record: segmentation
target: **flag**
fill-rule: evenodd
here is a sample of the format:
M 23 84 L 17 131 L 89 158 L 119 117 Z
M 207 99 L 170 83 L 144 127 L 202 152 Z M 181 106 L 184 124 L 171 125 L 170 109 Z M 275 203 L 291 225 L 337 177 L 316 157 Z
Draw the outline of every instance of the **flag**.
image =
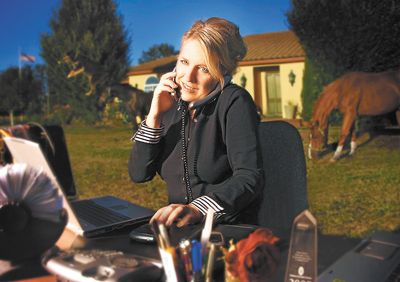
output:
M 25 53 L 21 53 L 20 55 L 20 59 L 21 61 L 34 63 L 36 59 L 35 56 L 26 54 Z

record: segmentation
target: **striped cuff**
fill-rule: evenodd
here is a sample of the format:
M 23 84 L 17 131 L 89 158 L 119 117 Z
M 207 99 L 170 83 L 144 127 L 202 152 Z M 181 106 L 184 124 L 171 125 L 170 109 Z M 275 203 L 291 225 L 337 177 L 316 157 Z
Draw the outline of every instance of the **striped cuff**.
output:
M 207 214 L 207 210 L 211 208 L 212 209 L 213 209 L 215 213 L 214 216 L 214 220 L 218 219 L 227 213 L 223 212 L 224 208 L 220 206 L 217 202 L 208 196 L 202 196 L 198 198 L 197 198 L 190 203 L 197 207 L 204 216 Z
M 160 128 L 151 128 L 146 125 L 146 120 L 143 120 L 140 125 L 137 131 L 131 139 L 132 140 L 141 142 L 149 144 L 155 144 L 159 143 L 160 140 L 164 131 L 164 127 L 162 124 Z

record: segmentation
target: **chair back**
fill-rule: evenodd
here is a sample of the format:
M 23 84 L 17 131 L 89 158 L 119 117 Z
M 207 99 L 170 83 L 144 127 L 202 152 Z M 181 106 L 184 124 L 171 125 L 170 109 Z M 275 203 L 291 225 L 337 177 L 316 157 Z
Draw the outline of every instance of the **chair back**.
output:
M 258 216 L 258 224 L 265 227 L 282 230 L 290 230 L 293 220 L 299 213 L 308 208 L 307 191 L 306 164 L 302 140 L 298 131 L 295 127 L 288 123 L 283 121 L 270 121 L 268 122 L 261 122 L 259 126 L 259 139 L 263 164 L 265 181 L 263 193 L 263 198 Z

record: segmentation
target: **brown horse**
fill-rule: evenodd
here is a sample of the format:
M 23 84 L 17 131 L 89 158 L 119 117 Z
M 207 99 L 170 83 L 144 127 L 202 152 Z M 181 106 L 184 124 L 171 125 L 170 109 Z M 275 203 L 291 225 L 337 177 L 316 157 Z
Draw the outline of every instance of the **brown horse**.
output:
M 349 72 L 326 86 L 314 105 L 311 123 L 311 128 L 309 150 L 309 158 L 317 158 L 327 145 L 328 131 L 328 120 L 330 113 L 334 110 L 339 110 L 343 115 L 343 119 L 337 148 L 331 161 L 335 161 L 340 158 L 343 147 L 347 136 L 351 135 L 350 155 L 354 154 L 356 147 L 356 134 L 354 128 L 355 121 L 358 116 L 378 116 L 398 110 L 396 114 L 398 122 L 400 121 L 400 71 L 388 71 L 379 73 Z
M 99 91 L 97 106 L 99 109 L 103 109 L 106 104 L 116 97 L 123 101 L 126 111 L 132 119 L 133 128 L 135 131 L 138 127 L 138 124 L 144 119 L 150 108 L 152 97 L 152 93 L 147 93 L 128 84 L 120 83 L 116 83 L 98 90 L 98 85 L 106 78 L 106 74 L 103 69 L 99 64 L 93 62 L 87 58 L 82 56 L 75 56 L 73 60 L 72 55 L 68 54 L 63 57 L 63 61 L 71 66 L 71 70 L 66 77 L 71 78 L 80 75 L 84 75 L 87 79 L 89 84 L 89 88 L 85 95 L 88 96 L 92 95 L 97 91 Z
M 153 93 L 147 93 L 143 91 L 128 84 L 115 84 L 108 87 L 100 94 L 99 103 L 103 104 L 107 103 L 116 97 L 123 102 L 125 110 L 132 120 L 133 128 L 136 131 L 140 122 L 144 120 L 150 109 Z

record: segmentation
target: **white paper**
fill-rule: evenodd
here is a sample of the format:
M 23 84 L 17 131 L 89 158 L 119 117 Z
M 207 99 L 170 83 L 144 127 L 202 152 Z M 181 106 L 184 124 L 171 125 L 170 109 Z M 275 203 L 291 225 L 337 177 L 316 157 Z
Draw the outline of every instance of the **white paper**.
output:
M 211 233 L 213 224 L 213 219 L 215 211 L 213 209 L 209 208 L 207 211 L 206 217 L 205 224 L 202 231 L 201 235 L 201 239 L 202 251 L 204 253 L 206 249 Z

